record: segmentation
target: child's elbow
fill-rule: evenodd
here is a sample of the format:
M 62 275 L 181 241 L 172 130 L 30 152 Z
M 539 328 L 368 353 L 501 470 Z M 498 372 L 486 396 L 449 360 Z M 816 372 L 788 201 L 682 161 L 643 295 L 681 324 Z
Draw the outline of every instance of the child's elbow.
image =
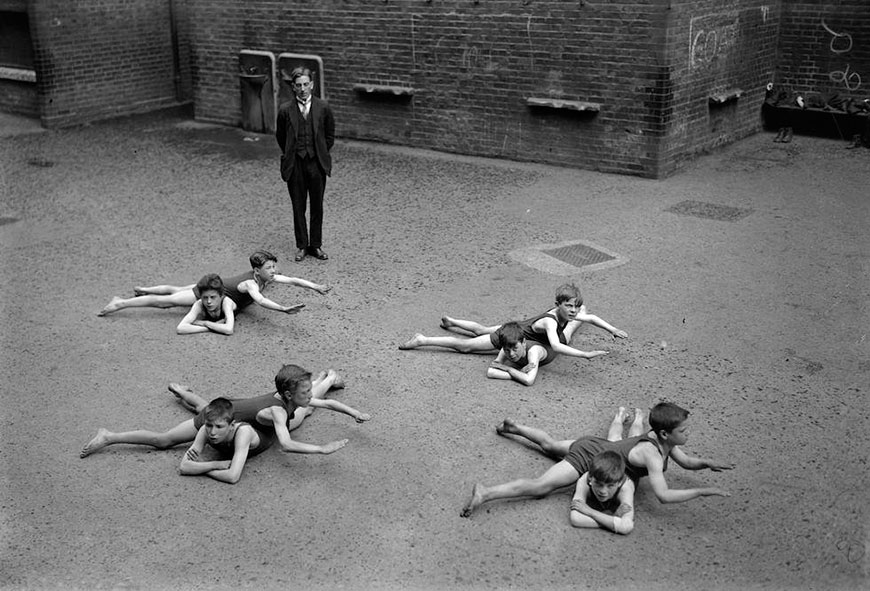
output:
M 634 528 L 634 524 L 633 520 L 630 520 L 618 518 L 614 520 L 614 532 L 621 535 L 627 535 L 631 533 Z

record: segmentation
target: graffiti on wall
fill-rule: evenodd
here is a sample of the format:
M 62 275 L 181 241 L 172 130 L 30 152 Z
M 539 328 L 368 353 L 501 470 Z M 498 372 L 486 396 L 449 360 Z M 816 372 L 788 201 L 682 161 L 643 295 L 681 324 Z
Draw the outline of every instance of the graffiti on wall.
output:
M 826 24 L 824 19 L 821 19 L 821 25 L 826 32 L 831 36 L 829 44 L 829 50 L 836 55 L 843 55 L 847 54 L 852 50 L 853 44 L 852 36 L 848 33 L 834 31 Z M 842 84 L 848 91 L 854 91 L 860 88 L 862 81 L 860 74 L 855 71 L 851 71 L 850 63 L 846 63 L 842 70 L 833 70 L 828 73 L 829 79 L 836 84 Z
M 769 6 L 763 5 L 756 8 L 749 8 L 741 10 L 730 10 L 694 17 L 689 22 L 689 67 L 693 70 L 709 69 L 718 63 L 724 63 L 734 56 L 741 40 L 742 29 L 741 25 L 755 14 L 760 15 L 761 22 L 766 25 L 769 14 Z

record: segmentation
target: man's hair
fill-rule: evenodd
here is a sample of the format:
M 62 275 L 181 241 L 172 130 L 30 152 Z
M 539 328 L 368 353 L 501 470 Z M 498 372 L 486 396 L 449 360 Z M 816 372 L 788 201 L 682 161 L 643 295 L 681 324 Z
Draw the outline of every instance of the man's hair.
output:
M 573 298 L 577 300 L 577 306 L 582 305 L 583 299 L 580 291 L 578 287 L 572 283 L 568 284 L 563 284 L 558 287 L 555 294 L 555 300 L 557 305 L 569 300 Z
M 651 409 L 649 416 L 649 423 L 652 430 L 657 434 L 662 430 L 669 432 L 676 428 L 688 418 L 690 412 L 677 405 L 669 402 L 660 402 Z
M 231 401 L 223 397 L 218 397 L 210 402 L 203 410 L 203 419 L 207 422 L 215 422 L 221 420 L 225 420 L 230 424 L 233 419 L 233 405 Z
M 296 66 L 290 73 L 290 79 L 293 84 L 299 77 L 306 76 L 313 81 L 313 77 L 311 71 L 308 67 L 302 66 Z
M 598 482 L 604 484 L 610 484 L 620 482 L 625 476 L 625 462 L 621 455 L 614 451 L 602 451 L 594 456 L 590 462 L 589 473 L 589 477 L 594 479 Z
M 263 250 L 259 250 L 250 255 L 249 259 L 251 266 L 255 269 L 263 266 L 266 262 L 271 261 L 277 263 L 277 257 L 269 251 Z
M 496 334 L 498 347 L 501 349 L 511 348 L 524 339 L 524 334 L 519 324 L 513 321 L 504 324 L 503 326 L 499 328 Z
M 297 365 L 289 364 L 284 364 L 275 377 L 275 383 L 277 391 L 283 398 L 286 392 L 293 394 L 302 382 L 307 381 L 311 381 L 312 373 Z
M 216 291 L 222 296 L 224 292 L 224 285 L 220 276 L 212 273 L 204 276 L 196 283 L 196 291 L 200 294 L 207 290 L 212 290 Z

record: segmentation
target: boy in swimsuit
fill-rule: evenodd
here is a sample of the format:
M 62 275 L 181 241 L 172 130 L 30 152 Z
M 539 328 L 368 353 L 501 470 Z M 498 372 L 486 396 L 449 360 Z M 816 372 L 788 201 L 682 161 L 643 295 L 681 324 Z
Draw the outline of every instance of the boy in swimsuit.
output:
M 224 296 L 224 286 L 220 277 L 215 274 L 206 274 L 193 288 L 194 294 L 199 297 L 177 327 L 177 334 L 196 334 L 210 332 L 227 335 L 233 334 L 234 326 L 234 316 L 236 305 L 232 299 Z
M 556 290 L 555 307 L 533 318 L 516 323 L 520 328 L 526 343 L 539 346 L 543 350 L 536 352 L 537 362 L 520 367 L 518 372 L 507 371 L 503 360 L 510 357 L 507 352 L 488 369 L 487 376 L 496 379 L 513 379 L 528 386 L 534 383 L 538 366 L 544 362 L 549 363 L 559 354 L 587 359 L 607 354 L 607 351 L 599 350 L 587 352 L 572 347 L 568 344 L 578 328 L 586 322 L 608 331 L 615 338 L 627 338 L 627 333 L 614 327 L 597 316 L 587 313 L 579 288 L 572 284 L 563 284 Z M 499 332 L 505 325 L 484 326 L 474 321 L 457 319 L 444 315 L 441 322 L 441 328 L 467 336 L 445 336 L 429 337 L 418 333 L 398 348 L 404 350 L 428 346 L 444 347 L 462 353 L 491 353 L 504 350 Z
M 275 377 L 276 392 L 251 398 L 233 400 L 233 417 L 235 421 L 246 422 L 259 429 L 273 431 L 282 451 L 290 453 L 331 454 L 345 446 L 349 440 L 345 439 L 321 445 L 310 444 L 294 441 L 288 433 L 295 429 L 317 408 L 325 408 L 349 415 L 359 423 L 369 421 L 371 416 L 334 400 L 324 399 L 330 389 L 344 388 L 344 383 L 335 371 L 328 370 L 313 378 L 310 372 L 295 365 L 284 365 Z M 183 406 L 198 415 L 164 432 L 141 430 L 116 433 L 100 428 L 95 436 L 81 450 L 80 457 L 84 458 L 107 446 L 121 443 L 151 446 L 160 449 L 167 449 L 180 444 L 193 441 L 204 422 L 203 409 L 207 406 L 207 402 L 187 387 L 172 383 L 169 387 Z
M 590 462 L 589 471 L 578 480 L 571 506 L 569 519 L 572 526 L 580 528 L 600 528 L 607 529 L 619 534 L 628 535 L 634 528 L 634 482 L 627 478 L 624 459 L 615 451 L 604 451 L 595 455 Z
M 681 467 L 691 470 L 709 469 L 719 471 L 734 468 L 730 465 L 690 456 L 679 448 L 688 440 L 687 418 L 690 412 L 672 403 L 662 402 L 652 407 L 649 417 L 650 431 L 646 434 L 636 435 L 623 440 L 612 441 L 598 437 L 587 436 L 576 440 L 555 440 L 542 430 L 525 426 L 507 420 L 496 430 L 501 435 L 508 433 L 521 436 L 538 445 L 544 454 L 561 460 L 537 478 L 523 479 L 488 487 L 478 483 L 474 485 L 471 497 L 460 516 L 467 517 L 482 504 L 492 500 L 523 497 L 543 497 L 560 488 L 576 483 L 581 476 L 588 471 L 591 458 L 602 451 L 613 450 L 623 457 L 629 478 L 636 483 L 641 477 L 648 476 L 655 496 L 663 503 L 681 502 L 704 496 L 731 496 L 724 489 L 714 488 L 669 489 L 663 474 L 671 457 Z
M 269 448 L 274 440 L 274 432 L 255 428 L 247 423 L 234 420 L 233 415 L 234 411 L 232 402 L 225 398 L 220 397 L 215 399 L 203 409 L 204 424 L 199 429 L 191 446 L 184 455 L 179 468 L 181 475 L 205 475 L 225 483 L 234 484 L 239 481 L 247 459 L 255 456 Z
M 277 257 L 268 251 L 256 251 L 249 258 L 252 270 L 232 277 L 224 281 L 225 294 L 236 304 L 236 311 L 240 311 L 255 302 L 264 308 L 292 314 L 300 311 L 305 304 L 297 304 L 289 306 L 281 305 L 265 297 L 262 292 L 272 283 L 278 283 L 303 287 L 324 294 L 332 289 L 328 286 L 319 284 L 299 278 L 285 276 L 277 273 Z M 161 285 L 149 287 L 134 287 L 135 296 L 127 299 L 114 297 L 97 315 L 102 316 L 130 307 L 148 307 L 167 308 L 177 306 L 191 306 L 196 302 L 195 284 L 185 286 Z

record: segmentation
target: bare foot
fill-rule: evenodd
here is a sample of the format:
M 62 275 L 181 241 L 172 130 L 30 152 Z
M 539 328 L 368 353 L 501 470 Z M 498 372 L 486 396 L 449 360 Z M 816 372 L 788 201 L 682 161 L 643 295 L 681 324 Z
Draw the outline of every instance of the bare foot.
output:
M 134 286 L 133 291 L 135 296 L 139 296 L 148 295 L 151 293 L 147 289 L 142 287 Z
M 329 389 L 341 389 L 345 388 L 345 383 L 343 378 L 336 372 L 332 369 L 327 370 L 327 377 L 331 376 L 333 380 L 332 384 Z
M 321 382 L 326 378 L 328 374 L 327 370 L 322 370 L 313 378 L 312 382 Z
M 472 497 L 463 509 L 460 516 L 465 518 L 469 518 L 474 510 L 483 503 L 483 498 L 481 490 L 483 485 L 475 484 L 472 493 Z
M 445 315 L 446 316 L 442 316 L 440 326 L 442 328 L 449 330 L 456 326 L 454 319 L 450 317 Z
M 109 433 L 106 429 L 100 428 L 95 437 L 84 446 L 83 447 L 80 452 L 80 458 L 84 458 L 90 455 L 108 445 L 108 438 Z
M 414 349 L 420 346 L 421 339 L 425 338 L 421 333 L 417 333 L 409 340 L 405 343 L 399 346 L 399 350 L 405 350 Z
M 507 433 L 513 434 L 517 434 L 516 428 L 516 424 L 513 419 L 505 418 L 502 423 L 496 427 L 496 433 L 503 436 Z
M 627 407 L 620 406 L 616 415 L 615 420 L 623 424 L 628 422 L 630 418 L 630 415 L 626 408 Z
M 201 397 L 193 392 L 193 390 L 184 385 L 176 383 L 170 383 L 168 386 L 168 390 L 174 394 L 181 405 L 193 412 L 199 412 L 205 403 Z
M 97 314 L 101 317 L 118 310 L 119 308 L 118 304 L 122 301 L 122 298 L 116 296 Z

